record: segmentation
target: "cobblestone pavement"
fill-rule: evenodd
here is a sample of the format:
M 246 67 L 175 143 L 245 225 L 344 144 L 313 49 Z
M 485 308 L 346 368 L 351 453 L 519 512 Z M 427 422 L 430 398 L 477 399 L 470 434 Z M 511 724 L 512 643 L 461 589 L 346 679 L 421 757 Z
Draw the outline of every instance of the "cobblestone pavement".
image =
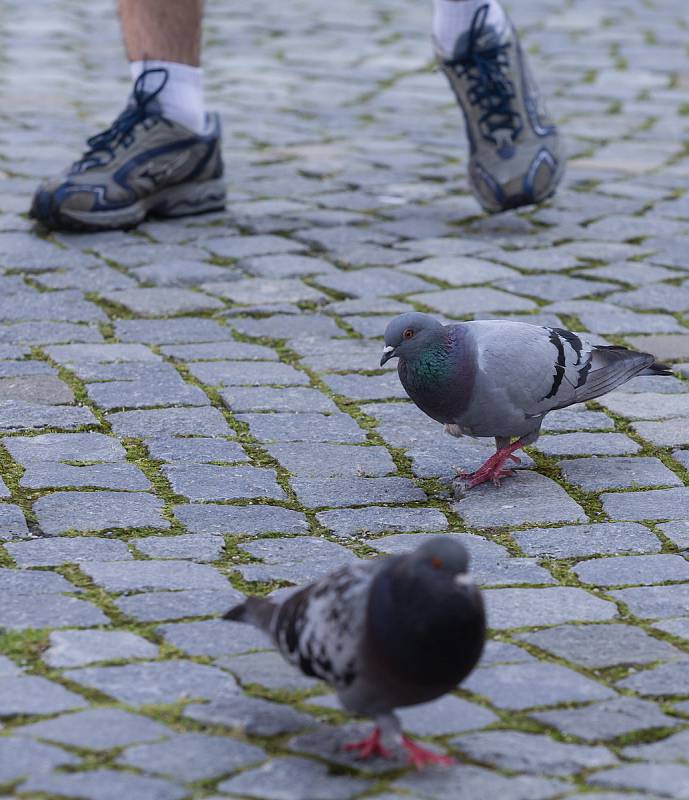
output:
M 577 797 L 599 800 L 689 798 L 689 448 L 689 207 L 688 196 L 689 32 L 684 2 L 531 0 L 513 5 L 537 72 L 568 138 L 571 161 L 563 189 L 545 206 L 488 218 L 468 195 L 460 118 L 441 76 L 431 69 L 430 3 L 412 0 L 208 2 L 207 95 L 224 117 L 230 200 L 228 213 L 170 223 L 150 222 L 134 233 L 37 237 L 24 215 L 37 180 L 76 157 L 85 137 L 111 121 L 128 87 L 113 2 L 40 1 L 30 5 L 3 0 L 0 160 L 0 562 L 0 795 L 152 800 L 230 796 L 271 800 L 346 800 L 354 797 L 531 800 Z M 488 603 L 492 637 L 481 666 L 457 694 L 402 713 L 407 730 L 458 756 L 458 766 L 413 774 L 400 763 L 358 764 L 338 747 L 360 724 L 345 719 L 324 687 L 288 669 L 257 633 L 217 617 L 246 590 L 262 592 L 308 580 L 348 560 L 406 548 L 431 531 L 454 531 L 467 543 Z M 677 378 L 636 380 L 598 403 L 554 413 L 525 470 L 501 488 L 480 487 L 456 503 L 446 487 L 454 465 L 473 469 L 490 450 L 490 442 L 451 439 L 405 400 L 394 371 L 377 369 L 384 327 L 391 315 L 414 307 L 461 320 L 496 315 L 574 327 L 599 340 L 641 347 L 675 363 Z

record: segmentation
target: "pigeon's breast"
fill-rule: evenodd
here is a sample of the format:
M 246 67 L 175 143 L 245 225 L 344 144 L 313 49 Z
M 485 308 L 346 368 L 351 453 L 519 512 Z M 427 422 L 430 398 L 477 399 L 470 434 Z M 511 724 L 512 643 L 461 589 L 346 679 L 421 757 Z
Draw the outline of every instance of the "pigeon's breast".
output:
M 399 573 L 395 576 L 388 572 L 377 579 L 372 586 L 368 609 L 367 626 L 363 649 L 367 685 L 359 688 L 361 706 L 369 705 L 363 713 L 375 712 L 429 701 L 454 688 L 473 669 L 480 657 L 485 636 L 485 616 L 480 596 L 477 591 L 459 593 L 438 578 L 431 583 Z M 365 690 L 375 686 L 375 693 Z
M 460 423 L 462 416 L 470 405 L 476 369 L 476 362 L 471 341 L 465 330 L 458 326 L 452 329 L 444 341 L 424 350 L 414 359 L 400 359 L 398 363 L 398 372 L 400 380 L 408 395 L 423 412 L 435 420 L 445 424 Z

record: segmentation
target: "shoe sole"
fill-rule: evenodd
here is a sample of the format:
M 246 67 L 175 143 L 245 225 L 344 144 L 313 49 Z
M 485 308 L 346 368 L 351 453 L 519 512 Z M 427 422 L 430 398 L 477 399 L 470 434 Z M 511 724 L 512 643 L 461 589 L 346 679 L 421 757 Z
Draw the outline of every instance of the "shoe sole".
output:
M 202 182 L 187 183 L 169 187 L 124 208 L 96 212 L 40 208 L 40 201 L 34 204 L 31 215 L 48 227 L 54 229 L 81 231 L 119 230 L 135 227 L 149 216 L 170 218 L 201 214 L 225 209 L 226 191 L 224 181 L 220 178 Z
M 488 204 L 481 194 L 480 190 L 475 186 L 472 177 L 469 178 L 470 187 L 473 195 L 484 211 L 490 214 L 498 214 L 521 207 L 529 205 L 537 205 L 542 203 L 554 195 L 561 181 L 565 171 L 566 163 L 566 159 L 562 158 L 559 162 L 555 173 L 547 190 L 537 195 L 534 193 L 526 193 L 516 194 L 506 197 L 503 203 Z

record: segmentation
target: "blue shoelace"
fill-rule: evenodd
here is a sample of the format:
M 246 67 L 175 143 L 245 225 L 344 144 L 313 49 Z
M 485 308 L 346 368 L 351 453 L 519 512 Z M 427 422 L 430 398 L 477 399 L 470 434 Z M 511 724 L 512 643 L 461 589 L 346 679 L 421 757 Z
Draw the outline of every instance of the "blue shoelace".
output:
M 522 128 L 521 115 L 511 107 L 516 95 L 514 84 L 508 78 L 506 72 L 509 67 L 508 51 L 511 46 L 510 42 L 491 45 L 479 49 L 478 44 L 483 33 L 488 11 L 488 5 L 482 5 L 474 14 L 468 36 L 468 44 L 466 52 L 462 57 L 445 62 L 447 66 L 457 70 L 458 76 L 467 78 L 469 82 L 468 99 L 471 104 L 480 108 L 482 112 L 478 121 L 479 129 L 483 138 L 498 146 L 498 141 L 494 135 L 497 130 L 509 130 L 512 141 L 517 138 Z
M 143 71 L 135 82 L 130 103 L 107 129 L 87 139 L 88 150 L 72 168 L 72 172 L 81 172 L 93 166 L 100 166 L 115 157 L 115 150 L 120 146 L 129 147 L 134 140 L 133 130 L 137 124 L 162 117 L 157 104 L 151 105 L 167 83 L 169 75 L 165 68 L 153 68 Z M 160 85 L 152 91 L 146 91 L 145 86 L 147 77 L 156 74 L 161 76 Z M 105 154 L 106 160 L 102 159 Z

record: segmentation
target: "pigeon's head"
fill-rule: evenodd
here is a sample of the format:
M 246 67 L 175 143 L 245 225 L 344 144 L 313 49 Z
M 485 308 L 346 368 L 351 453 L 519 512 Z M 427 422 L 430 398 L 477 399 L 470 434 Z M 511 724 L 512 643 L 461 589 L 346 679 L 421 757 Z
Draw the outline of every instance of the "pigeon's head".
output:
M 441 576 L 452 580 L 458 585 L 473 583 L 468 575 L 469 555 L 465 546 L 458 541 L 456 537 L 446 536 L 435 536 L 430 538 L 409 555 L 414 569 L 436 579 Z
M 391 320 L 386 329 L 384 338 L 385 344 L 380 363 L 382 367 L 390 358 L 399 357 L 403 358 L 416 352 L 421 349 L 424 343 L 443 330 L 443 325 L 431 316 L 420 312 L 408 312 L 400 315 Z

